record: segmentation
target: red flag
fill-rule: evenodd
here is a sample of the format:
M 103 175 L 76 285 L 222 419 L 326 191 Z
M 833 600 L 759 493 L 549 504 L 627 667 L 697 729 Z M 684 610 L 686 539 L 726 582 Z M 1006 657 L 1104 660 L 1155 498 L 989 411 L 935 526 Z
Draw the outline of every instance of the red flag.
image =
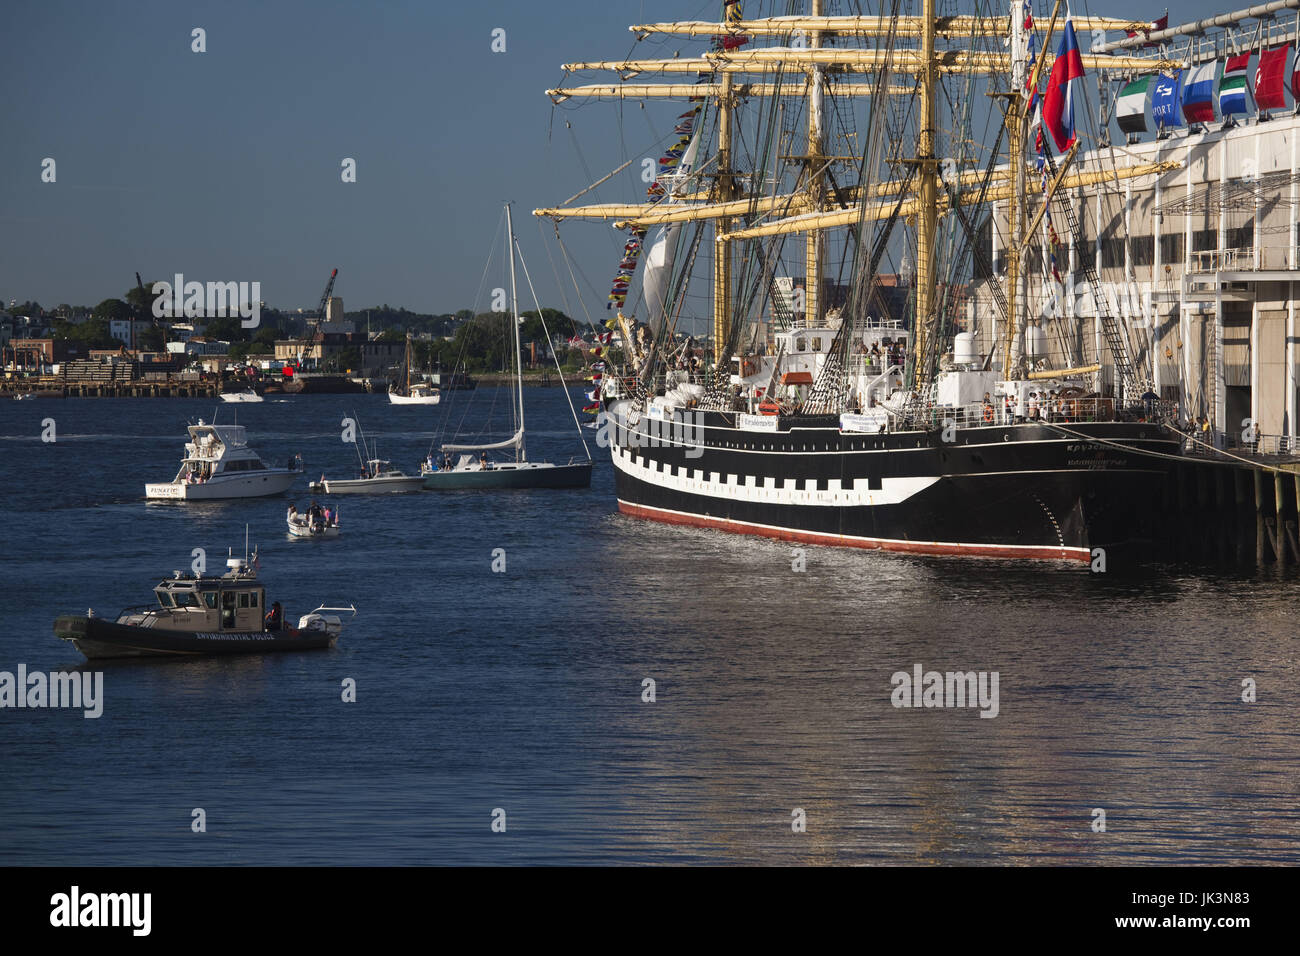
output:
M 1255 89 L 1256 106 L 1259 110 L 1282 109 L 1286 107 L 1286 69 L 1292 45 L 1287 43 L 1261 53 L 1256 72 Z

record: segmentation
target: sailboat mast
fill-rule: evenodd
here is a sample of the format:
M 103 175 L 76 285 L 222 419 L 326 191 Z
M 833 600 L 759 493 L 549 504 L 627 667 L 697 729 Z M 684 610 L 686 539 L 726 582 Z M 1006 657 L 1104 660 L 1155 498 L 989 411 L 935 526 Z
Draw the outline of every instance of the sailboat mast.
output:
M 1012 376 L 1013 363 L 1017 361 L 1015 345 L 1018 328 L 1018 311 L 1022 289 L 1021 251 L 1023 240 L 1023 201 L 1026 186 L 1023 153 L 1024 142 L 1022 116 L 1024 109 L 1021 93 L 1026 83 L 1024 50 L 1025 46 L 1024 13 L 1022 0 L 1011 0 L 1011 91 L 1007 98 L 1006 121 L 1009 136 L 1008 159 L 1013 181 L 1014 193 L 1009 201 L 1006 293 L 1007 315 L 1004 348 L 1003 377 L 1008 379 Z
M 524 417 L 521 350 L 521 342 L 520 338 L 514 248 L 515 241 L 510 204 L 506 203 L 506 209 L 508 240 L 508 252 L 511 289 L 511 303 L 514 340 L 514 361 L 517 377 L 517 396 L 518 428 L 521 435 L 520 441 L 516 448 L 516 461 L 526 460 L 526 451 L 523 443 Z
M 927 383 L 929 376 L 925 364 L 929 326 L 933 316 L 935 287 L 934 252 L 938 213 L 938 166 L 935 154 L 935 139 L 937 108 L 937 74 L 935 60 L 936 23 L 935 14 L 935 0 L 923 0 L 922 7 L 919 136 L 916 162 L 918 178 L 917 249 L 914 326 L 913 330 L 914 360 L 913 382 L 919 388 Z
M 824 68 L 815 62 L 809 69 L 809 84 L 807 154 L 809 209 L 818 212 L 823 210 L 824 176 L 823 144 L 824 140 L 823 128 Z M 805 308 L 805 324 L 810 327 L 819 325 L 822 253 L 824 247 L 821 230 L 807 232 L 805 243 L 805 279 L 804 286 Z M 815 50 L 822 47 L 822 31 L 813 29 L 809 35 L 809 48 Z M 818 18 L 823 15 L 824 0 L 811 0 L 811 17 Z
M 731 288 L 731 243 L 722 240 L 730 227 L 730 218 L 717 219 L 715 229 L 714 266 L 714 293 L 713 350 L 715 369 L 721 358 L 730 334 Z M 732 97 L 733 76 L 729 72 L 722 75 L 718 104 L 719 125 L 718 144 L 718 201 L 727 203 L 732 197 L 731 153 L 732 141 Z

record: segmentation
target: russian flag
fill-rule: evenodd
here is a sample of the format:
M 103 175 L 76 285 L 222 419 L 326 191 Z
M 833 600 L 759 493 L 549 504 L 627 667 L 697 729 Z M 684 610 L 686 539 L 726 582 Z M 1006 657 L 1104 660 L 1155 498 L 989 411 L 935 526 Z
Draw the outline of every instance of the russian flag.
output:
M 1075 142 L 1074 117 L 1074 93 L 1076 85 L 1082 81 L 1084 74 L 1082 61 L 1071 19 L 1068 12 L 1063 34 L 1043 98 L 1042 116 L 1044 124 L 1050 132 L 1059 152 L 1063 152 Z

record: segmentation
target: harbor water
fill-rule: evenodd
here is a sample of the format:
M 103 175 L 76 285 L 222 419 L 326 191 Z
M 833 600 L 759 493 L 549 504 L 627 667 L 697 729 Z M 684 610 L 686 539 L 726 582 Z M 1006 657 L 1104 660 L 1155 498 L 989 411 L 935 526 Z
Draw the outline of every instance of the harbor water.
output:
M 1297 723 L 1296 610 L 1300 581 L 1296 568 L 1153 565 L 1092 573 L 1078 565 L 944 559 L 822 548 L 644 523 L 618 516 L 608 455 L 584 429 L 597 463 L 591 490 L 321 498 L 341 511 L 340 539 L 291 540 L 284 529 L 287 504 L 307 505 L 309 479 L 357 476 L 357 453 L 340 435 L 353 414 L 383 457 L 414 474 L 439 423 L 477 435 L 494 401 L 487 389 L 446 395 L 442 406 L 391 407 L 384 396 L 284 396 L 236 409 L 253 447 L 274 464 L 301 453 L 307 472 L 288 496 L 204 504 L 145 503 L 143 484 L 175 475 L 188 422 L 213 417 L 211 400 L 75 399 L 0 403 L 0 671 L 102 671 L 102 716 L 89 719 L 78 709 L 0 708 L 0 864 L 475 864 L 516 863 L 1293 864 L 1300 861 L 1300 728 Z M 259 658 L 88 663 L 50 629 L 58 614 L 103 613 L 151 600 L 150 587 L 205 552 L 209 570 L 244 550 L 245 527 L 259 551 L 262 581 L 291 621 L 322 603 L 358 608 L 335 650 Z M 896 707 L 894 674 L 926 671 L 998 674 L 998 707 Z M 527 389 L 529 457 L 563 461 L 582 451 L 561 390 Z

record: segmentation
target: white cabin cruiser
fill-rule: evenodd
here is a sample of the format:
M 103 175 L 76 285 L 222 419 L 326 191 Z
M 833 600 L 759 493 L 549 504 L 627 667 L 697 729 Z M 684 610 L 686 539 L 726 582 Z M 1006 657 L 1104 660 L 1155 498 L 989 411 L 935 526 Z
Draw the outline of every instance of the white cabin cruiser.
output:
M 270 496 L 282 494 L 294 484 L 303 469 L 300 456 L 295 456 L 283 467 L 273 467 L 247 445 L 245 427 L 238 425 L 205 424 L 201 419 L 198 424 L 187 427 L 190 437 L 180 469 L 172 481 L 146 484 L 146 497 L 150 499 L 177 500 L 211 500 Z
M 222 400 L 229 403 L 248 403 L 263 402 L 264 398 L 251 388 L 242 391 L 232 392 L 224 392 L 220 394 Z

